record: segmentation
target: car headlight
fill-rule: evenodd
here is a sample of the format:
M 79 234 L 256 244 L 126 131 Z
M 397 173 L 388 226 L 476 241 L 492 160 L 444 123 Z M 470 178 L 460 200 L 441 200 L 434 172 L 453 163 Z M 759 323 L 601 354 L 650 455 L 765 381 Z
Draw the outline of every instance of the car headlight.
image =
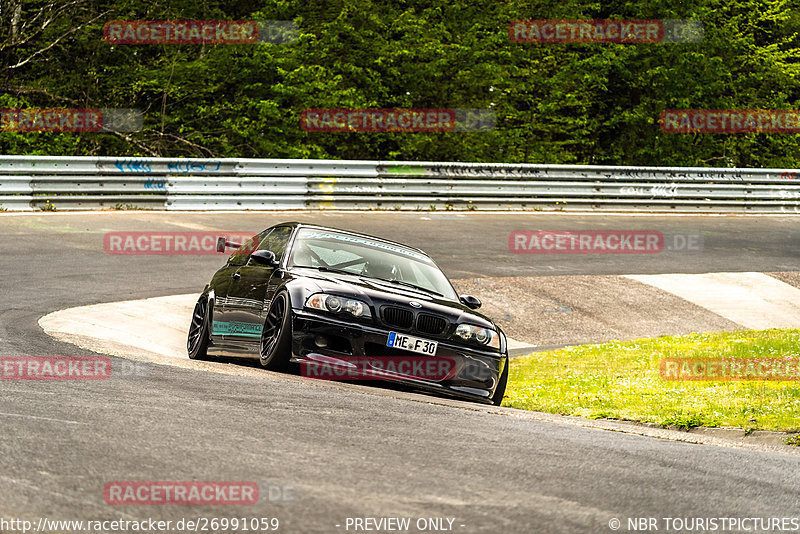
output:
M 348 313 L 359 318 L 370 318 L 371 314 L 369 306 L 365 303 L 359 300 L 321 293 L 317 293 L 310 296 L 305 303 L 305 307 L 334 313 Z
M 473 340 L 477 343 L 495 348 L 499 350 L 500 344 L 499 334 L 494 330 L 463 323 L 458 325 L 455 332 L 457 336 L 466 341 Z

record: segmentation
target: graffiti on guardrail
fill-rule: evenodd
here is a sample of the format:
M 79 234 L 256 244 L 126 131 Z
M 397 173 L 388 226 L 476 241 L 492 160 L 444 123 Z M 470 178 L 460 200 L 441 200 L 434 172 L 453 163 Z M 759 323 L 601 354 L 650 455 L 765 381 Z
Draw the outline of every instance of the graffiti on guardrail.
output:
M 210 161 L 176 161 L 167 163 L 167 170 L 170 172 L 182 173 L 201 172 L 214 172 L 219 171 L 222 167 L 222 162 L 219 160 L 214 160 Z
M 152 172 L 152 168 L 150 164 L 147 160 L 134 158 L 135 159 L 126 159 L 116 160 L 113 164 L 120 172 L 142 173 L 148 173 Z
M 543 172 L 538 169 L 503 167 L 494 168 L 490 167 L 470 167 L 448 166 L 431 167 L 431 173 L 437 175 L 457 177 L 465 177 L 470 176 L 492 178 L 522 178 L 539 175 Z
M 159 177 L 148 177 L 144 185 L 144 189 L 148 189 L 165 190 L 167 182 L 165 178 Z
M 611 207 L 634 210 L 652 209 L 651 197 L 666 198 L 663 209 L 800 214 L 800 197 L 796 193 L 800 170 L 774 169 L 588 166 L 441 162 L 428 163 L 379 161 L 277 160 L 121 157 L 70 157 L 0 156 L 0 172 L 4 176 L 1 186 L 14 188 L 14 198 L 3 202 L 2 209 L 17 211 L 44 209 L 44 200 L 51 199 L 62 209 L 86 209 L 115 206 L 145 207 L 129 195 L 138 194 L 148 207 L 156 206 L 157 197 L 163 197 L 163 208 L 168 209 L 277 209 L 288 206 L 351 209 L 361 208 L 399 210 L 446 209 L 513 209 L 532 210 L 555 209 L 605 209 Z M 62 177 L 61 184 L 70 184 L 67 189 L 49 189 L 49 182 L 38 179 L 42 175 Z M 113 187 L 105 187 L 107 176 L 115 176 Z M 241 194 L 207 194 L 231 190 Z M 715 183 L 729 185 L 723 188 L 704 186 Z M 33 198 L 31 184 L 35 184 L 37 196 Z M 619 198 L 627 196 L 623 205 Z
M 726 182 L 735 181 L 739 182 L 744 181 L 746 177 L 739 171 L 721 171 L 711 172 L 705 171 L 699 172 L 665 171 L 637 170 L 621 170 L 612 172 L 604 172 L 596 179 L 611 180 L 622 180 L 631 179 L 645 181 L 657 181 L 661 182 L 678 181 L 711 182 Z M 588 178 L 592 177 L 591 173 L 586 173 L 583 177 Z
M 594 169 L 581 168 L 573 169 L 566 167 L 492 166 L 480 166 L 464 164 L 434 165 L 399 164 L 395 165 L 381 164 L 376 167 L 378 175 L 392 174 L 399 175 L 451 178 L 498 179 L 554 179 L 589 181 L 604 181 L 609 180 L 624 181 L 629 180 L 650 181 L 737 182 L 754 179 L 747 177 L 739 170 L 722 171 L 685 172 L 677 170 L 626 169 L 622 168 L 609 171 L 602 168 Z M 763 174 L 764 179 L 776 179 L 776 175 Z M 785 173 L 781 177 L 786 180 Z
M 547 171 L 542 169 L 519 167 L 501 167 L 479 166 L 451 165 L 418 166 L 408 165 L 377 165 L 378 174 L 422 175 L 432 177 L 437 177 L 494 178 L 520 178 L 535 177 Z
M 378 173 L 385 173 L 403 175 L 417 175 L 424 174 L 424 170 L 419 167 L 415 167 L 411 165 L 392 165 L 390 166 L 380 165 L 377 167 Z
M 317 192 L 330 195 L 335 194 L 354 193 L 369 194 L 374 195 L 386 192 L 382 186 L 360 185 L 340 185 L 333 183 L 327 183 L 311 184 L 308 185 L 309 192 Z
M 236 160 L 229 161 L 215 160 L 185 160 L 181 159 L 162 161 L 145 158 L 123 158 L 115 160 L 111 165 L 104 161 L 98 161 L 97 166 L 100 171 L 112 168 L 124 173 L 145 173 L 162 172 L 166 174 L 216 173 L 232 171 L 237 164 Z
M 678 186 L 672 185 L 655 185 L 648 187 L 632 187 L 634 186 L 623 187 L 619 190 L 621 195 L 642 195 L 656 197 L 673 197 L 677 195 Z

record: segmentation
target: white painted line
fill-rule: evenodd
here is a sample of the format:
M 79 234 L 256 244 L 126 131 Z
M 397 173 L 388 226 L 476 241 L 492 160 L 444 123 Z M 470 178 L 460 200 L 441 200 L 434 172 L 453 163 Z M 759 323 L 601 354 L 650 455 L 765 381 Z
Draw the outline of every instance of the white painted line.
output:
M 39 420 L 43 420 L 62 423 L 84 425 L 88 423 L 78 421 L 66 420 L 45 417 L 22 414 L 6 413 L 0 412 L 0 416 L 16 417 L 34 419 Z
M 790 328 L 800 328 L 800 290 L 765 274 L 753 272 L 736 273 L 678 274 L 644 275 L 628 275 L 627 278 L 647 284 L 677 296 L 749 329 Z

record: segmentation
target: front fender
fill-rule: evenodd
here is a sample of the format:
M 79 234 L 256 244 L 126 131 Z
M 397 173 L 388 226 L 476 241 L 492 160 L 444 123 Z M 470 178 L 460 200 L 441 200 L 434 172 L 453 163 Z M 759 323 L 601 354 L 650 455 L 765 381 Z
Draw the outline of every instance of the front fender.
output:
M 283 284 L 278 290 L 285 289 L 289 294 L 291 306 L 295 310 L 302 310 L 306 301 L 310 295 L 320 291 L 320 287 L 314 283 L 308 280 L 292 279 Z

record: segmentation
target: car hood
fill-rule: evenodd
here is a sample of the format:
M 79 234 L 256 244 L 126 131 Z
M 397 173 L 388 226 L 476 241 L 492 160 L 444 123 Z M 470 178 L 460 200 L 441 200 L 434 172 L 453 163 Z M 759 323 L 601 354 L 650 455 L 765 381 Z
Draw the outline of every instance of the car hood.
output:
M 293 275 L 317 286 L 317 291 L 358 298 L 366 301 L 377 308 L 386 305 L 395 305 L 411 309 L 416 309 L 408 304 L 413 301 L 422 305 L 417 311 L 427 311 L 445 316 L 455 323 L 465 322 L 494 329 L 498 328 L 488 317 L 476 312 L 459 301 L 437 296 L 424 291 L 361 276 L 336 273 L 327 273 L 310 269 L 297 268 L 292 270 Z

